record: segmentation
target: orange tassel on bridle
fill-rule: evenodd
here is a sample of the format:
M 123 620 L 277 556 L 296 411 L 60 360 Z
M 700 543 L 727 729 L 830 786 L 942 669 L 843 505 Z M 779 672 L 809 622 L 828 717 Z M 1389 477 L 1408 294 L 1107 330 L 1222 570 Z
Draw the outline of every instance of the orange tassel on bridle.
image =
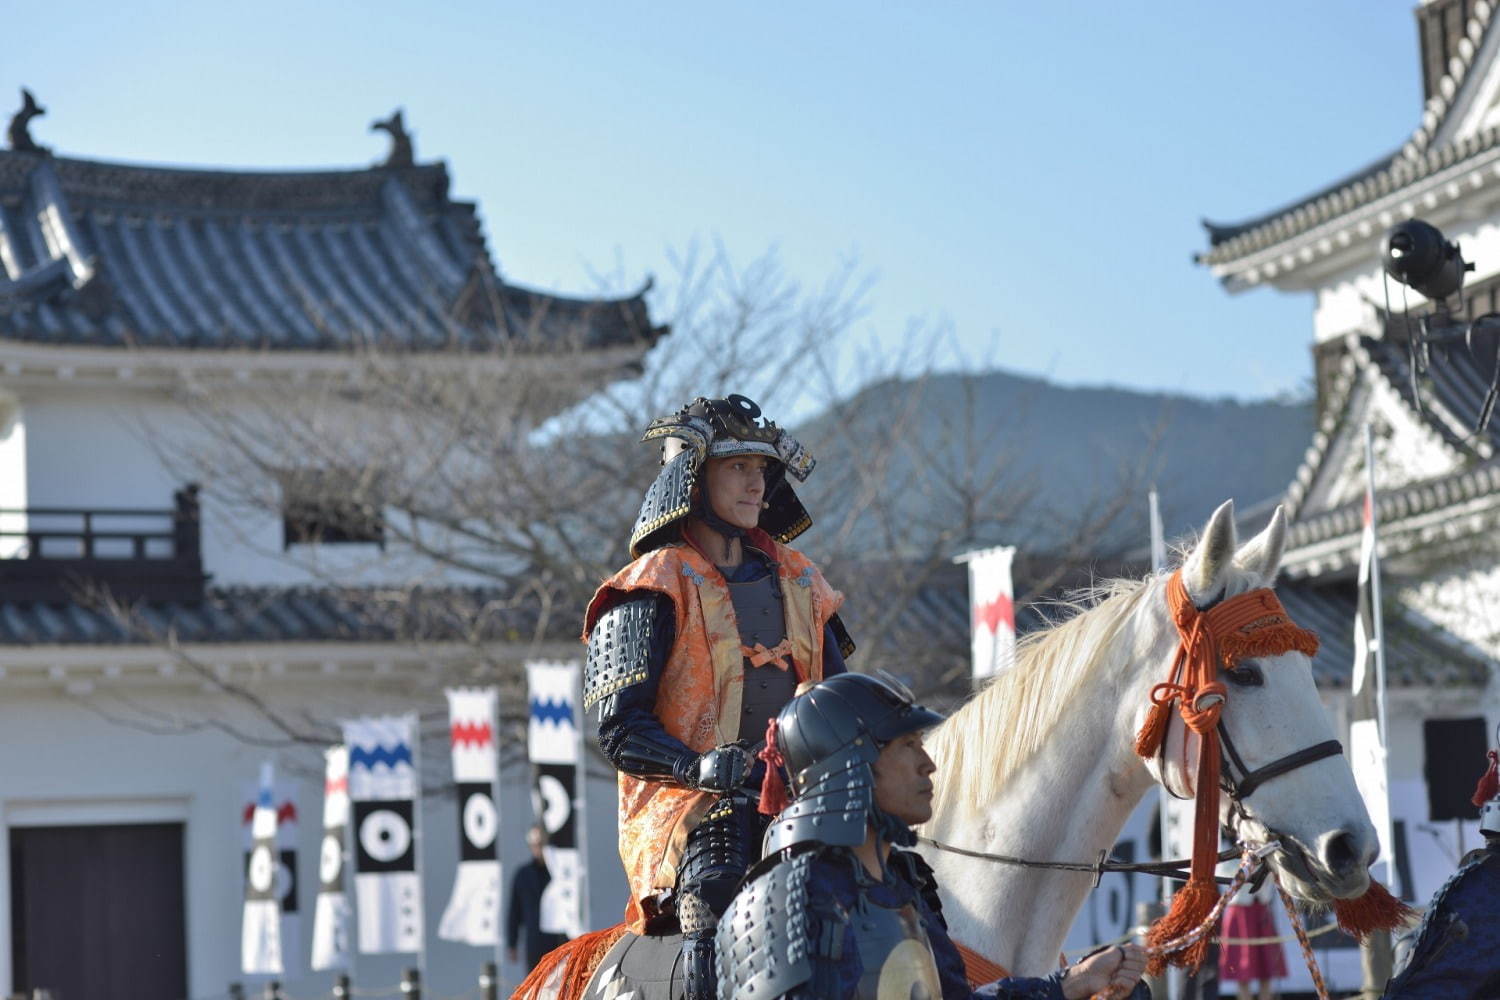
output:
M 1279 655 L 1296 650 L 1312 658 L 1318 647 L 1317 635 L 1294 624 L 1271 589 L 1259 589 L 1227 599 L 1200 613 L 1186 591 L 1179 569 L 1166 582 L 1166 598 L 1180 641 L 1168 681 L 1151 689 L 1152 706 L 1134 742 L 1135 753 L 1149 760 L 1163 746 L 1174 707 L 1187 729 L 1200 736 L 1200 753 L 1196 777 L 1193 849 L 1188 882 L 1174 896 L 1170 911 L 1150 928 L 1147 944 L 1157 947 L 1188 934 L 1209 918 L 1220 895 L 1214 876 L 1218 847 L 1220 776 L 1220 741 L 1216 732 L 1228 689 L 1217 679 L 1219 668 L 1230 669 L 1243 659 Z M 1412 911 L 1374 881 L 1359 899 L 1335 901 L 1334 908 L 1341 928 L 1357 937 L 1396 926 Z M 1196 968 L 1203 962 L 1214 934 L 1204 934 L 1193 944 L 1151 959 L 1148 970 L 1158 975 L 1167 964 Z

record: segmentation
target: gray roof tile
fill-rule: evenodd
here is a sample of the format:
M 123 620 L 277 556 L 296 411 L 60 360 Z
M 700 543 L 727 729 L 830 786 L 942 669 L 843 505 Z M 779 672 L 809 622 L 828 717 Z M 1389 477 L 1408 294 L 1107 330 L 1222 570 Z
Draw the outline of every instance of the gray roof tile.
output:
M 622 299 L 567 299 L 509 284 L 496 276 L 473 204 L 450 200 L 444 164 L 318 172 L 236 172 L 119 165 L 0 149 L 0 338 L 66 344 L 205 348 L 344 349 L 367 345 L 422 351 L 479 350 L 506 344 L 522 347 L 648 345 L 666 329 L 652 326 L 641 292 Z M 495 292 L 492 298 L 467 294 L 476 280 Z

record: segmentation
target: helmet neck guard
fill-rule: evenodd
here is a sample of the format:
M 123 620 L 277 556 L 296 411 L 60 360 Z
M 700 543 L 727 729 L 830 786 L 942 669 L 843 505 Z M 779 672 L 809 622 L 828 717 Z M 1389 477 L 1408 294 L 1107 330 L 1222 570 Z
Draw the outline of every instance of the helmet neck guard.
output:
M 904 822 L 877 807 L 873 766 L 885 745 L 900 736 L 930 728 L 943 720 L 941 716 L 915 703 L 910 693 L 895 683 L 864 674 L 845 673 L 828 678 L 792 700 L 776 718 L 776 742 L 791 778 L 792 803 L 774 820 L 767 832 L 766 853 L 809 842 L 851 847 L 864 843 L 871 826 L 880 838 L 900 846 L 912 846 L 915 834 Z

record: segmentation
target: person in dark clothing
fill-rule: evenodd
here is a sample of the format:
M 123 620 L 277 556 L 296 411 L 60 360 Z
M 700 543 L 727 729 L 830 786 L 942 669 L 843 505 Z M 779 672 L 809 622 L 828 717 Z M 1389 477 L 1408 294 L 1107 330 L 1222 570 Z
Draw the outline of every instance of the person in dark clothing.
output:
M 527 832 L 527 844 L 533 859 L 517 870 L 512 881 L 505 927 L 506 956 L 508 961 L 517 962 L 517 941 L 523 926 L 525 933 L 526 965 L 528 970 L 536 966 L 542 956 L 564 943 L 564 935 L 542 931 L 540 924 L 542 895 L 551 878 L 544 859 L 544 849 L 547 838 L 544 829 L 535 825 Z
M 766 857 L 752 872 L 717 927 L 718 1000 L 871 1000 L 888 997 L 953 1000 L 994 997 L 1004 1000 L 1082 1000 L 1106 989 L 1129 992 L 1132 1000 L 1150 998 L 1140 979 L 1146 964 L 1145 949 L 1130 943 L 1103 949 L 1046 977 L 1009 977 L 973 990 L 966 979 L 963 960 L 948 934 L 933 872 L 911 848 L 916 841 L 912 826 L 931 819 L 935 765 L 922 746 L 922 732 L 942 720 L 894 682 L 847 672 L 819 682 L 787 704 L 778 715 L 767 755 L 778 757 L 794 799 L 773 821 L 766 838 Z

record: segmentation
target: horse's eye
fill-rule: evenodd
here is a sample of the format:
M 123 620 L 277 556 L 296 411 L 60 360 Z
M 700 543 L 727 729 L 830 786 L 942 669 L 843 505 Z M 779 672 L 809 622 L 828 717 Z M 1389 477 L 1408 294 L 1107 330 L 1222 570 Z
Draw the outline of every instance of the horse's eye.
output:
M 1253 687 L 1264 686 L 1264 676 L 1259 666 L 1251 663 L 1242 663 L 1225 672 L 1231 682 L 1240 687 Z

